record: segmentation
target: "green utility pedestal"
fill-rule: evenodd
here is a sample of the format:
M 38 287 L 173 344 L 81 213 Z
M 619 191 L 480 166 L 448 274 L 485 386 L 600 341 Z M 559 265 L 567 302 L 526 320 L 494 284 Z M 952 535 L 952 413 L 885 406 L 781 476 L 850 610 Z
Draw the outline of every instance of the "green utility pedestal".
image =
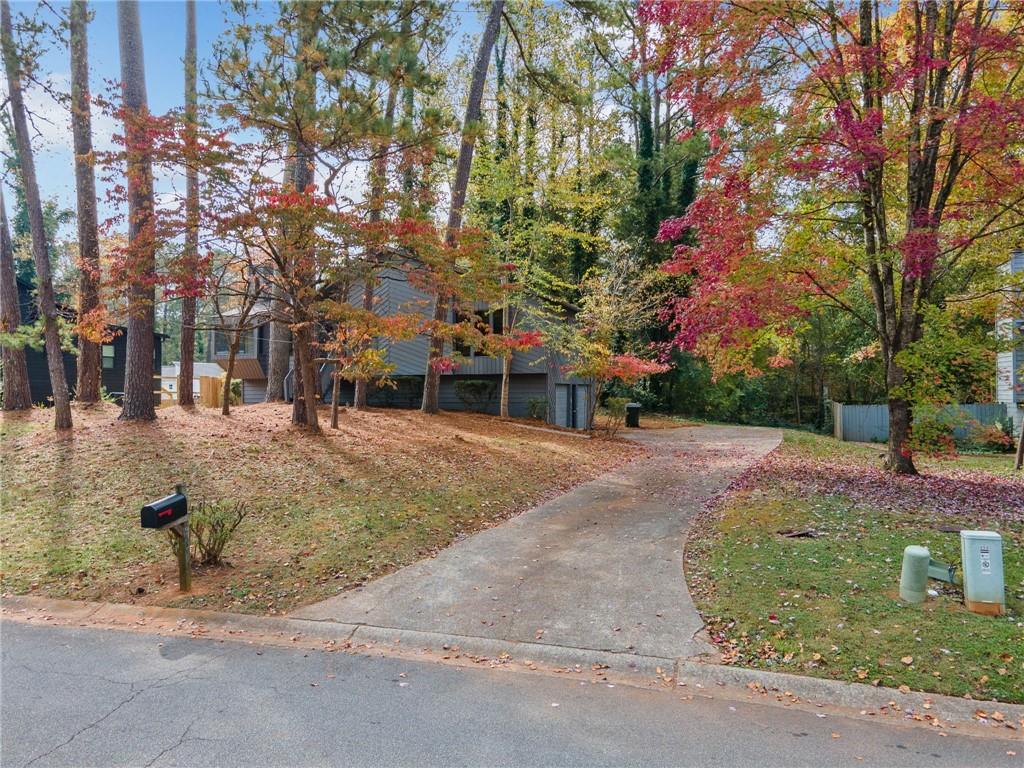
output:
M 900 582 L 900 596 L 904 601 L 915 604 L 924 602 L 926 596 L 930 553 L 926 547 L 915 545 L 905 547 Z

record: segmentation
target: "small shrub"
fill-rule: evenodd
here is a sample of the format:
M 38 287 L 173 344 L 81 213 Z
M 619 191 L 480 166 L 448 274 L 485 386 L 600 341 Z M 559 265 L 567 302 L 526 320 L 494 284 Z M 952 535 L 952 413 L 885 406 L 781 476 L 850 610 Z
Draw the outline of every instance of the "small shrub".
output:
M 530 418 L 541 420 L 546 420 L 548 411 L 548 400 L 545 398 L 530 398 L 527 403 L 528 414 Z
M 461 379 L 456 381 L 454 386 L 456 395 L 459 399 L 470 411 L 485 412 L 493 400 L 497 387 L 495 381 L 483 379 Z
M 600 428 L 609 436 L 614 436 L 625 423 L 626 410 L 626 406 L 631 400 L 626 397 L 606 397 L 602 421 Z
M 908 446 L 912 451 L 936 457 L 955 457 L 957 452 L 954 437 L 954 429 L 961 420 L 955 409 L 931 406 L 919 406 L 916 410 Z
M 193 563 L 204 565 L 221 564 L 223 551 L 238 526 L 248 513 L 245 502 L 216 502 L 200 501 L 190 507 L 189 519 L 190 553 Z M 178 553 L 179 539 L 176 534 L 169 531 L 168 535 L 175 558 Z
M 1007 433 L 1003 425 L 987 425 L 973 422 L 968 429 L 968 439 L 971 448 L 984 452 L 1011 452 L 1015 446 L 1012 435 Z

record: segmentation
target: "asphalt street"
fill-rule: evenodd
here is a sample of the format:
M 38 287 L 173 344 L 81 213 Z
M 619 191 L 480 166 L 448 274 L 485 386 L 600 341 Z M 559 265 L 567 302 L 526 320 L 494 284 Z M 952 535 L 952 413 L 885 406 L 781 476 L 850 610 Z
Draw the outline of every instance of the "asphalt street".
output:
M 397 659 L 95 629 L 35 626 L 7 621 L 0 623 L 2 650 L 0 760 L 3 766 L 307 766 L 659 765 L 700 766 L 1022 766 L 1022 742 L 948 734 L 898 723 L 872 722 L 769 706 L 594 682 L 577 675 L 544 676 Z

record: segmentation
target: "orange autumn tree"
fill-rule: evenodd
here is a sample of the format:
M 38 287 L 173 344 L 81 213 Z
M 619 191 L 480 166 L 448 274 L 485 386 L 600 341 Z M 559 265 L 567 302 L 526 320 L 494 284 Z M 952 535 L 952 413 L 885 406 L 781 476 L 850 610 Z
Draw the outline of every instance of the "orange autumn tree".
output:
M 916 473 L 910 443 L 915 382 L 910 363 L 926 332 L 929 310 L 970 298 L 977 290 L 999 292 L 1008 288 L 998 269 L 1024 222 L 1024 4 L 982 0 L 915 0 L 893 4 L 865 0 L 855 3 L 780 0 L 768 3 L 644 1 L 640 8 L 641 23 L 649 25 L 658 53 L 652 65 L 669 79 L 667 96 L 687 112 L 710 146 L 699 197 L 679 217 L 662 222 L 660 238 L 677 244 L 665 270 L 694 276 L 690 291 L 666 308 L 676 347 L 704 352 L 720 372 L 748 367 L 753 352 L 791 333 L 792 321 L 817 304 L 836 306 L 864 325 L 878 342 L 885 375 L 890 427 L 886 466 L 899 473 Z
M 607 386 L 616 381 L 628 386 L 635 384 L 647 377 L 668 371 L 671 366 L 665 363 L 617 351 L 616 340 L 618 336 L 632 332 L 644 322 L 648 312 L 643 303 L 628 289 L 624 289 L 615 281 L 592 270 L 581 284 L 582 297 L 575 320 L 571 323 L 557 322 L 546 324 L 544 334 L 549 344 L 558 349 L 569 361 L 564 367 L 567 373 L 593 381 L 587 428 L 593 430 L 595 410 Z

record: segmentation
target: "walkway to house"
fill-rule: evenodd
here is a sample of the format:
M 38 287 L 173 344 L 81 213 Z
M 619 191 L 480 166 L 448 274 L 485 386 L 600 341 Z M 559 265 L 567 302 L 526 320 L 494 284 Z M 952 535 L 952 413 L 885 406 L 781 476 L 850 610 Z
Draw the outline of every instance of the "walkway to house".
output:
M 782 435 L 776 430 L 736 427 L 701 426 L 664 430 L 631 431 L 626 435 L 650 447 L 652 455 L 596 479 L 499 526 L 474 535 L 425 560 L 355 590 L 296 611 L 294 617 L 450 636 L 535 644 L 664 658 L 693 657 L 711 649 L 695 635 L 703 626 L 685 584 L 682 567 L 684 536 L 691 518 L 709 498 L 725 489 L 733 478 L 779 444 Z

